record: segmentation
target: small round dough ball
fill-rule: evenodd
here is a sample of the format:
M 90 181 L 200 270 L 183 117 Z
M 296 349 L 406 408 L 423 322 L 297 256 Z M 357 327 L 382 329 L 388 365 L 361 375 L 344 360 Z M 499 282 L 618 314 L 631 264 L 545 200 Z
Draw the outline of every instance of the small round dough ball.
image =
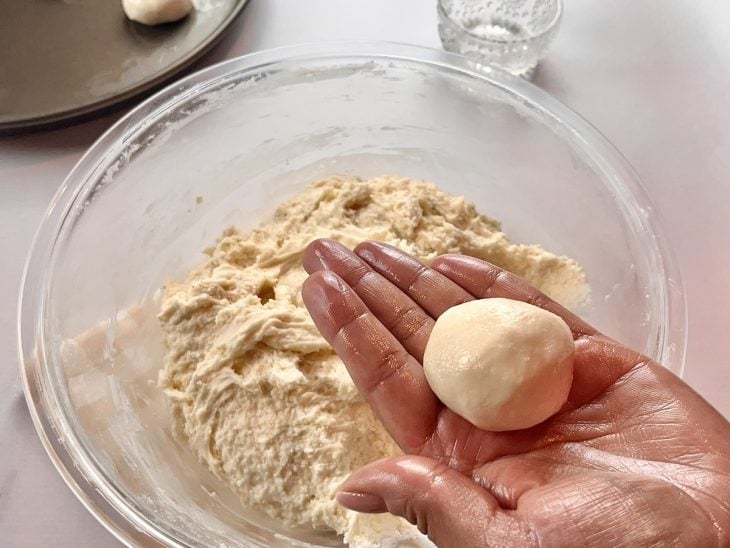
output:
M 191 0 L 122 0 L 122 4 L 123 10 L 128 18 L 134 21 L 147 25 L 154 25 L 176 21 L 183 18 L 192 11 L 193 5 Z
M 423 363 L 426 378 L 433 391 L 446 406 L 478 427 L 490 431 L 504 431 L 528 428 L 545 420 L 557 412 L 565 403 L 572 383 L 574 343 L 570 329 L 561 318 L 550 312 L 524 302 L 501 298 L 490 298 L 472 301 L 450 308 L 438 318 L 426 346 Z

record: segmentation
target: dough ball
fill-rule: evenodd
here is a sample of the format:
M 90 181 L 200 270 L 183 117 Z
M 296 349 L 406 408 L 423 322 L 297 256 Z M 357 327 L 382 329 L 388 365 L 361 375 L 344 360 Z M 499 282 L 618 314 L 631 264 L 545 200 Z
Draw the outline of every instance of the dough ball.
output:
M 191 0 L 122 0 L 122 4 L 123 10 L 128 18 L 134 21 L 147 25 L 154 25 L 176 21 L 183 18 L 194 8 Z
M 438 318 L 426 346 L 423 363 L 427 381 L 440 400 L 452 410 L 480 428 L 491 431 L 502 431 L 528 428 L 543 421 L 557 412 L 566 401 L 572 382 L 574 343 L 570 329 L 559 316 L 524 302 L 501 298 L 490 298 L 472 301 L 450 308 Z

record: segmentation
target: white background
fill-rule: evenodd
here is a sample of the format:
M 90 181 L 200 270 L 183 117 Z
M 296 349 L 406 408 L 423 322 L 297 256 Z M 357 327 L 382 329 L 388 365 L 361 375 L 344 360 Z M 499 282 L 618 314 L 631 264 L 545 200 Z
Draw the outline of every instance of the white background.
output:
M 547 60 L 541 66 L 535 82 L 588 119 L 624 153 L 642 178 L 663 219 L 669 240 L 677 255 L 685 284 L 689 313 L 689 339 L 686 380 L 725 415 L 730 417 L 730 194 L 730 5 L 726 0 L 641 2 L 633 0 L 567 0 L 562 29 Z M 0 459 L 0 544 L 7 546 L 113 546 L 118 544 L 82 507 L 56 473 L 35 434 L 24 401 L 17 373 L 15 307 L 23 264 L 33 233 L 57 187 L 82 153 L 121 113 L 64 129 L 0 140 Z M 260 49 L 319 40 L 379 39 L 439 47 L 434 0 L 252 0 L 222 43 L 201 62 L 207 64 Z

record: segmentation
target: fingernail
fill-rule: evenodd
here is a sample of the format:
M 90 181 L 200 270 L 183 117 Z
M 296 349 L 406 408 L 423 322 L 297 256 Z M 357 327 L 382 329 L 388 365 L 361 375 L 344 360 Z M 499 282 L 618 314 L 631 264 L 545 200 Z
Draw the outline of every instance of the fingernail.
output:
M 326 246 L 326 240 L 322 239 L 318 239 L 313 241 L 308 245 L 303 258 L 303 264 L 308 273 L 312 274 L 314 271 L 328 269 L 325 260 L 325 255 L 321 249 Z
M 373 253 L 369 248 L 369 247 L 377 244 L 374 242 L 368 242 L 364 244 L 361 244 L 355 248 L 355 253 L 361 258 L 367 262 L 371 263 L 375 262 L 375 257 Z
M 314 260 L 316 260 L 320 268 L 326 270 L 332 270 L 333 261 L 335 263 L 346 259 L 348 255 L 352 254 L 351 250 L 341 243 L 335 240 L 327 239 L 318 240 L 318 245 L 313 249 Z
M 328 269 L 327 262 L 326 262 L 324 253 L 319 249 L 315 249 L 313 253 L 314 257 L 314 258 L 318 264 L 316 265 L 320 268 L 324 269 Z
M 305 297 L 305 302 L 316 303 L 326 303 L 337 294 L 341 294 L 344 290 L 341 283 L 335 275 L 329 271 L 324 270 L 319 272 L 317 276 L 311 276 L 303 282 L 302 292 Z
M 339 292 L 343 292 L 346 290 L 346 286 L 339 276 L 334 273 L 330 271 L 322 271 L 322 281 L 328 286 L 335 289 Z
M 330 307 L 333 299 L 339 300 L 345 290 L 343 285 L 336 275 L 329 271 L 323 270 L 316 276 L 311 276 L 304 281 L 302 288 L 302 294 L 305 306 L 311 311 Z
M 373 266 L 383 270 L 387 270 L 386 264 L 383 260 L 384 257 L 397 260 L 403 256 L 408 256 L 408 254 L 396 247 L 384 243 L 372 241 L 368 241 L 365 246 L 357 251 L 358 255 Z
M 380 497 L 376 495 L 368 493 L 359 493 L 345 491 L 336 493 L 336 499 L 337 503 L 344 507 L 357 512 L 366 513 L 382 513 L 387 512 L 387 507 L 384 500 Z

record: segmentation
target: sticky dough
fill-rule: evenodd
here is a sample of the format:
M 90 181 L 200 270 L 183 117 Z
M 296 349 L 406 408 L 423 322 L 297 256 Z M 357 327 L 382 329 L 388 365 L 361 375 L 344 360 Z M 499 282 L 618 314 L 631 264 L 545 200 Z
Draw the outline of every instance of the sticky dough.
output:
M 572 380 L 574 344 L 570 329 L 559 316 L 524 302 L 500 298 L 491 298 L 472 301 L 450 308 L 438 318 L 426 346 L 424 357 L 424 371 L 430 386 L 443 403 L 476 426 L 489 431 L 502 431 L 528 428 L 545 420 L 557 412 L 566 401 Z

